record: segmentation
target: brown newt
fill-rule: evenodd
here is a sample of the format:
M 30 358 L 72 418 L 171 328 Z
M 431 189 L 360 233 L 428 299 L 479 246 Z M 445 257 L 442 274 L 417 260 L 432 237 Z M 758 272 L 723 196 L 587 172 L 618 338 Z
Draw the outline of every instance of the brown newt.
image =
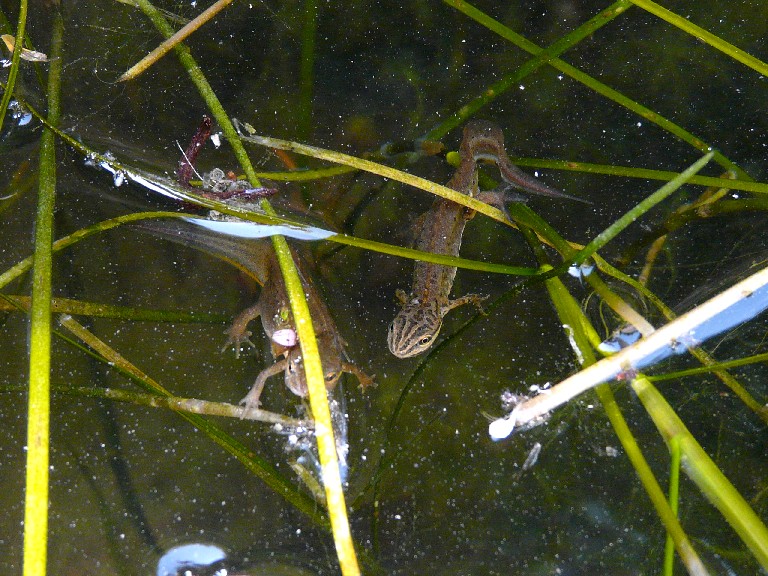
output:
M 258 408 L 260 396 L 267 379 L 283 371 L 286 386 L 296 395 L 306 398 L 308 390 L 300 346 L 283 340 L 285 334 L 297 334 L 286 289 L 276 256 L 269 241 L 244 240 L 216 233 L 185 222 L 149 221 L 136 225 L 138 228 L 182 244 L 196 248 L 233 264 L 255 279 L 262 287 L 257 303 L 240 313 L 227 331 L 228 338 L 226 347 L 234 344 L 237 354 L 244 343 L 253 346 L 249 339 L 251 332 L 247 329 L 250 321 L 260 317 L 264 332 L 269 338 L 275 363 L 260 372 L 251 390 L 240 402 L 248 408 Z M 363 388 L 372 385 L 374 381 L 355 365 L 348 361 L 343 340 L 328 309 L 316 288 L 301 254 L 291 246 L 291 251 L 298 270 L 313 322 L 327 389 L 332 391 L 343 372 L 354 374 Z
M 403 306 L 388 329 L 388 347 L 396 357 L 405 358 L 423 353 L 434 343 L 442 324 L 443 317 L 452 309 L 470 303 L 478 305 L 488 297 L 471 293 L 456 299 L 449 299 L 457 268 L 417 260 L 414 270 L 412 288 L 409 295 L 399 289 L 396 295 Z M 523 172 L 511 162 L 505 150 L 503 134 L 500 128 L 491 122 L 475 120 L 465 126 L 459 151 L 460 163 L 447 187 L 503 209 L 504 192 L 479 192 L 477 165 L 479 160 L 489 160 L 496 164 L 504 182 L 516 188 L 539 195 L 583 201 L 552 188 Z M 415 246 L 419 250 L 440 254 L 458 256 L 466 223 L 476 212 L 443 198 L 437 198 L 428 211 L 417 220 L 418 233 Z

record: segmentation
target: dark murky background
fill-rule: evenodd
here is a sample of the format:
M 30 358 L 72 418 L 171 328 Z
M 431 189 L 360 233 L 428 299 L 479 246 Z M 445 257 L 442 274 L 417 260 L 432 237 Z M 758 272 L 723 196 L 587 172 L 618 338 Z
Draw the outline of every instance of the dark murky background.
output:
M 394 289 L 408 287 L 412 262 L 354 249 L 317 245 L 318 277 L 354 360 L 377 377 L 378 387 L 363 395 L 350 378 L 344 385 L 350 417 L 350 500 L 354 538 L 390 574 L 640 574 L 660 571 L 664 532 L 593 395 L 559 411 L 547 425 L 495 445 L 488 439 L 486 414 L 500 415 L 499 393 L 557 381 L 576 370 L 575 359 L 544 291 L 539 286 L 507 299 L 433 356 L 416 379 L 387 442 L 384 430 L 399 397 L 421 360 L 396 360 L 386 349 L 386 328 L 397 310 Z M 529 57 L 442 2 L 319 4 L 311 122 L 301 121 L 299 81 L 303 3 L 238 1 L 188 42 L 228 113 L 249 122 L 261 133 L 360 154 L 389 141 L 417 138 Z M 333 542 L 202 434 L 168 411 L 55 394 L 53 398 L 50 567 L 52 574 L 154 574 L 161 553 L 176 545 L 201 542 L 226 549 L 230 572 L 249 569 L 255 574 L 337 574 Z M 98 150 L 110 150 L 124 161 L 170 172 L 206 109 L 175 56 L 169 55 L 137 80 L 119 85 L 114 80 L 160 41 L 140 11 L 120 3 L 66 2 L 62 127 Z M 763 182 L 766 178 L 765 78 L 635 7 L 563 56 L 565 60 L 686 128 Z M 504 128 L 510 154 L 680 171 L 700 156 L 692 147 L 546 66 L 479 112 Z M 55 295 L 91 301 L 160 309 L 196 310 L 231 316 L 253 300 L 257 290 L 222 261 L 130 231 L 118 229 L 83 242 L 56 257 Z M 244 395 L 269 357 L 261 339 L 256 354 L 238 360 L 222 350 L 225 324 L 160 324 L 96 319 L 87 323 L 94 332 L 177 395 L 235 402 Z M 712 377 L 663 383 L 661 389 L 717 463 L 764 518 L 766 507 L 766 438 L 764 426 Z M 748 212 L 697 223 L 672 236 L 651 287 L 672 305 L 702 286 L 730 284 L 735 273 L 765 258 L 765 217 Z M 300 211 L 310 207 L 329 225 L 360 236 L 406 245 L 408 225 L 431 201 L 427 194 L 364 174 L 282 189 L 281 205 Z M 18 573 L 21 565 L 26 397 L 10 388 L 24 385 L 27 373 L 27 320 L 11 313 L 0 324 L 0 415 L 4 432 L 0 437 L 0 572 Z M 567 172 L 542 171 L 545 182 L 591 201 L 591 206 L 533 198 L 529 204 L 570 240 L 585 243 L 660 183 Z M 85 167 L 76 152 L 59 147 L 57 237 L 113 215 L 162 205 L 141 190 L 113 186 L 110 176 Z M 715 573 L 755 574 L 757 567 L 724 522 L 685 478 L 682 482 L 682 522 Z M 608 3 L 544 1 L 476 4 L 516 31 L 544 47 L 595 14 Z M 764 4 L 672 1 L 664 5 L 766 61 Z M 468 225 L 462 256 L 520 265 L 535 264 L 519 235 L 479 216 Z M 35 192 L 33 184 L 2 212 L 0 263 L 2 271 L 31 253 Z M 54 343 L 54 385 L 131 387 L 125 381 L 57 338 Z M 641 407 L 623 385 L 615 392 L 659 479 L 667 475 L 667 451 Z M 218 420 L 224 428 L 293 479 L 281 439 L 259 424 Z M 38 131 L 19 129 L 3 136 L 0 167 L 3 191 L 25 159 L 36 165 Z M 602 255 L 611 258 L 701 188 L 686 187 L 626 233 Z M 763 351 L 764 327 L 755 322 L 717 345 L 717 357 L 727 359 Z M 517 279 L 460 270 L 453 294 L 483 292 L 499 299 Z M 39 51 L 49 50 L 50 16 L 47 3 L 33 2 L 28 30 Z M 263 396 L 265 407 L 295 414 L 296 399 L 274 378 Z M 423 158 L 407 170 L 444 183 L 452 170 L 439 158 Z M 227 145 L 201 153 L 199 168 L 236 168 Z M 768 393 L 762 365 L 737 373 L 761 403 Z M 46 101 L 28 64 L 20 81 L 31 102 Z M 442 333 L 446 338 L 475 313 L 467 307 L 449 314 Z M 266 170 L 283 168 L 268 150 L 248 148 L 256 165 Z M 189 19 L 203 7 L 169 2 L 160 6 Z M 544 445 L 537 466 L 523 472 L 520 467 L 536 441 Z M 370 485 L 384 452 L 387 458 L 376 503 Z M 589 295 L 573 278 L 565 282 L 579 299 Z M 15 22 L 16 4 L 2 0 L 5 15 Z M 459 129 L 443 139 L 450 150 L 458 145 Z M 27 278 L 7 292 L 24 294 L 30 286 Z M 356 218 L 348 218 L 364 198 L 371 198 Z

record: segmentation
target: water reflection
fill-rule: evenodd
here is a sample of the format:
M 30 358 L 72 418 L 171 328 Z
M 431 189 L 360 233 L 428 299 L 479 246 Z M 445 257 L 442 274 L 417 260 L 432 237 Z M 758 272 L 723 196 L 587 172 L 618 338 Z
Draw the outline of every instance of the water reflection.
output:
M 235 237 L 252 239 L 269 237 L 275 235 L 281 235 L 301 240 L 322 240 L 334 235 L 334 232 L 311 226 L 302 227 L 286 225 L 267 225 L 241 221 L 223 221 L 195 218 L 187 218 L 186 221 L 205 229 Z
M 601 413 L 577 403 L 528 435 L 499 445 L 489 442 L 482 412 L 497 410 L 499 391 L 508 386 L 520 391 L 566 376 L 576 365 L 545 295 L 536 289 L 512 296 L 418 368 L 389 360 L 385 332 L 395 308 L 394 289 L 410 275 L 411 262 L 344 248 L 318 262 L 331 278 L 327 298 L 352 349 L 381 375 L 379 387 L 364 399 L 350 393 L 350 485 L 358 504 L 351 513 L 355 538 L 366 551 L 379 541 L 376 558 L 389 574 L 617 574 L 658 572 L 664 535 L 624 458 L 607 458 L 604 447 L 616 442 Z M 655 113 L 673 110 L 676 124 L 722 149 L 757 180 L 765 180 L 764 82 L 745 67 L 633 7 L 564 59 L 577 66 L 584 62 L 607 83 L 655 110 L 642 119 L 551 68 L 552 59 L 504 93 L 494 85 L 524 62 L 521 52 L 447 3 L 321 3 L 312 74 L 299 83 L 306 12 L 304 3 L 239 4 L 189 45 L 228 113 L 249 120 L 263 133 L 359 154 L 385 141 L 417 137 L 480 96 L 496 99 L 478 113 L 503 125 L 516 156 L 670 170 L 695 153 L 688 144 L 650 124 Z M 256 477 L 171 413 L 115 405 L 125 449 L 106 455 L 94 410 L 102 401 L 54 394 L 51 562 L 61 573 L 117 573 L 131 559 L 150 557 L 125 523 L 119 485 L 106 462 L 121 459 L 139 481 L 138 495 L 161 542 L 198 542 L 201 536 L 255 559 L 278 553 L 323 564 L 318 573 L 337 574 L 332 542 Z M 173 174 L 179 154 L 174 146 L 205 111 L 201 100 L 172 55 L 132 85 L 112 81 L 159 36 L 150 23 L 130 5 L 86 2 L 67 12 L 62 127 L 113 150 L 131 148 L 131 165 L 148 160 Z M 225 266 L 182 250 L 168 250 L 116 231 L 57 257 L 56 294 L 89 302 L 233 314 L 246 289 Z M 253 382 L 254 367 L 220 354 L 223 326 L 93 318 L 98 334 L 179 393 L 214 399 L 235 399 Z M 766 474 L 764 431 L 722 387 L 703 377 L 694 384 L 671 383 L 667 390 L 718 457 L 718 463 L 758 501 Z M 360 237 L 407 243 L 398 236 L 431 201 L 426 195 L 363 174 L 291 186 L 292 199 L 319 210 Z M 679 231 L 669 249 L 669 274 L 654 286 L 671 303 L 723 272 L 721 262 L 764 249 L 765 221 L 756 212 L 724 216 Z M 596 202 L 589 212 L 532 204 L 566 239 L 583 243 L 647 191 L 645 180 L 550 169 L 543 178 Z M 2 447 L 3 573 L 20 573 L 24 394 L 4 393 Z M 74 165 L 67 147 L 58 146 L 57 236 L 102 219 L 111 195 L 127 197 L 131 190 Z M 486 3 L 492 17 L 531 40 L 550 42 L 581 24 L 605 5 L 573 2 Z M 692 7 L 691 18 L 743 48 L 762 47 L 762 19 L 734 19 L 730 14 L 752 14 L 756 3 L 708 3 Z M 470 222 L 461 255 L 524 265 L 532 262 L 520 237 L 479 217 Z M 729 557 L 734 573 L 758 573 L 697 495 L 685 495 L 685 528 Z M 81 353 L 55 342 L 54 385 L 130 387 L 118 374 L 98 374 Z M 0 327 L 4 385 L 26 381 L 28 326 L 21 314 L 9 314 Z M 35 198 L 30 192 L 16 210 L 4 212 L 2 258 L 8 267 L 29 254 Z M 226 423 L 248 448 L 287 472 L 282 440 L 242 421 Z M 649 443 L 655 470 L 667 467 L 653 431 L 628 394 L 618 393 L 639 440 Z M 509 289 L 510 278 L 460 270 L 457 289 L 499 296 Z M 48 50 L 50 10 L 30 10 L 28 31 L 35 45 Z M 452 169 L 437 156 L 406 167 L 412 172 L 444 183 Z M 37 140 L 41 131 L 21 113 L 11 132 L 25 142 Z M 750 366 L 746 384 L 765 399 L 765 366 Z M 20 148 L 18 158 L 2 157 L 3 182 L 21 158 L 35 165 L 35 154 Z M 381 453 L 389 455 L 375 502 L 369 489 Z M 235 166 L 227 143 L 201 161 Z M 543 444 L 537 463 L 514 482 L 534 442 Z M 255 163 L 277 169 L 268 151 L 248 149 Z M 23 66 L 23 89 L 40 85 L 31 65 Z M 746 331 L 754 349 L 764 345 L 764 326 Z M 185 20 L 196 16 L 195 2 L 172 5 Z M 137 173 L 132 181 L 162 193 L 168 189 Z M 442 331 L 451 336 L 466 318 L 459 312 Z M 569 433 L 548 437 L 544 432 L 567 419 Z M 449 150 L 459 143 L 456 130 L 439 137 Z M 719 354 L 742 354 L 743 339 L 737 347 L 720 346 Z M 124 539 L 102 528 L 101 523 L 123 527 Z M 101 493 L 89 486 L 77 464 L 83 464 Z M 269 402 L 295 402 L 282 389 Z M 647 220 L 618 240 L 630 242 Z M 400 403 L 401 416 L 386 428 Z M 153 573 L 154 564 L 132 572 Z
M 158 562 L 156 576 L 225 576 L 228 572 L 222 567 L 227 555 L 222 548 L 209 544 L 194 543 L 176 546 L 165 553 Z

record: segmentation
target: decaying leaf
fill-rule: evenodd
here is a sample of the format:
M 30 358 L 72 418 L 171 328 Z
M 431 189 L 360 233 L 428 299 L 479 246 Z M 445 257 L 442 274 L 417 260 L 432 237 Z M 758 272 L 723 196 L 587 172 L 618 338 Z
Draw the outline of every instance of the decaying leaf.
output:
M 20 57 L 25 60 L 36 62 L 48 62 L 48 58 L 46 54 L 40 52 L 22 48 Z M 8 34 L 3 34 L 0 38 L 2 39 L 9 51 L 13 52 L 15 48 L 15 36 Z

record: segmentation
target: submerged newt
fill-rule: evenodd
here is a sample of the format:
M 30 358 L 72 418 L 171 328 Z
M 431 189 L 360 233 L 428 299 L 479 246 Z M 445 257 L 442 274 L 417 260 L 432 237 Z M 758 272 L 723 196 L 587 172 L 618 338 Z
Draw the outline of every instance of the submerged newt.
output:
M 478 306 L 487 296 L 470 294 L 451 300 L 450 295 L 457 268 L 417 260 L 415 264 L 411 294 L 407 295 L 400 289 L 396 295 L 403 306 L 388 329 L 388 348 L 396 357 L 405 358 L 423 353 L 434 343 L 442 324 L 443 317 L 452 309 L 470 303 Z M 479 192 L 477 165 L 479 160 L 488 160 L 495 163 L 504 182 L 509 185 L 532 193 L 558 198 L 581 200 L 553 189 L 523 172 L 511 162 L 506 152 L 502 130 L 493 123 L 485 121 L 471 121 L 464 129 L 459 151 L 460 163 L 447 187 L 503 209 L 504 192 Z M 419 230 L 415 246 L 418 250 L 440 254 L 458 256 L 466 223 L 476 212 L 444 198 L 437 198 L 428 211 L 417 220 Z
M 308 390 L 300 346 L 291 337 L 295 338 L 296 330 L 283 277 L 270 242 L 245 240 L 216 233 L 186 222 L 150 221 L 134 225 L 143 230 L 203 251 L 232 263 L 252 277 L 262 286 L 257 303 L 239 314 L 227 331 L 228 337 L 226 347 L 234 345 L 237 354 L 243 344 L 253 345 L 249 339 L 251 333 L 247 328 L 250 321 L 260 317 L 264 332 L 269 338 L 275 363 L 260 372 L 251 390 L 240 402 L 248 408 L 258 408 L 260 396 L 268 377 L 284 372 L 285 385 L 296 395 L 306 398 Z M 305 262 L 296 249 L 290 248 L 298 270 L 313 322 L 327 389 L 332 391 L 343 372 L 354 374 L 363 388 L 372 385 L 374 381 L 355 365 L 348 361 L 343 340 L 328 309 L 313 283 Z

